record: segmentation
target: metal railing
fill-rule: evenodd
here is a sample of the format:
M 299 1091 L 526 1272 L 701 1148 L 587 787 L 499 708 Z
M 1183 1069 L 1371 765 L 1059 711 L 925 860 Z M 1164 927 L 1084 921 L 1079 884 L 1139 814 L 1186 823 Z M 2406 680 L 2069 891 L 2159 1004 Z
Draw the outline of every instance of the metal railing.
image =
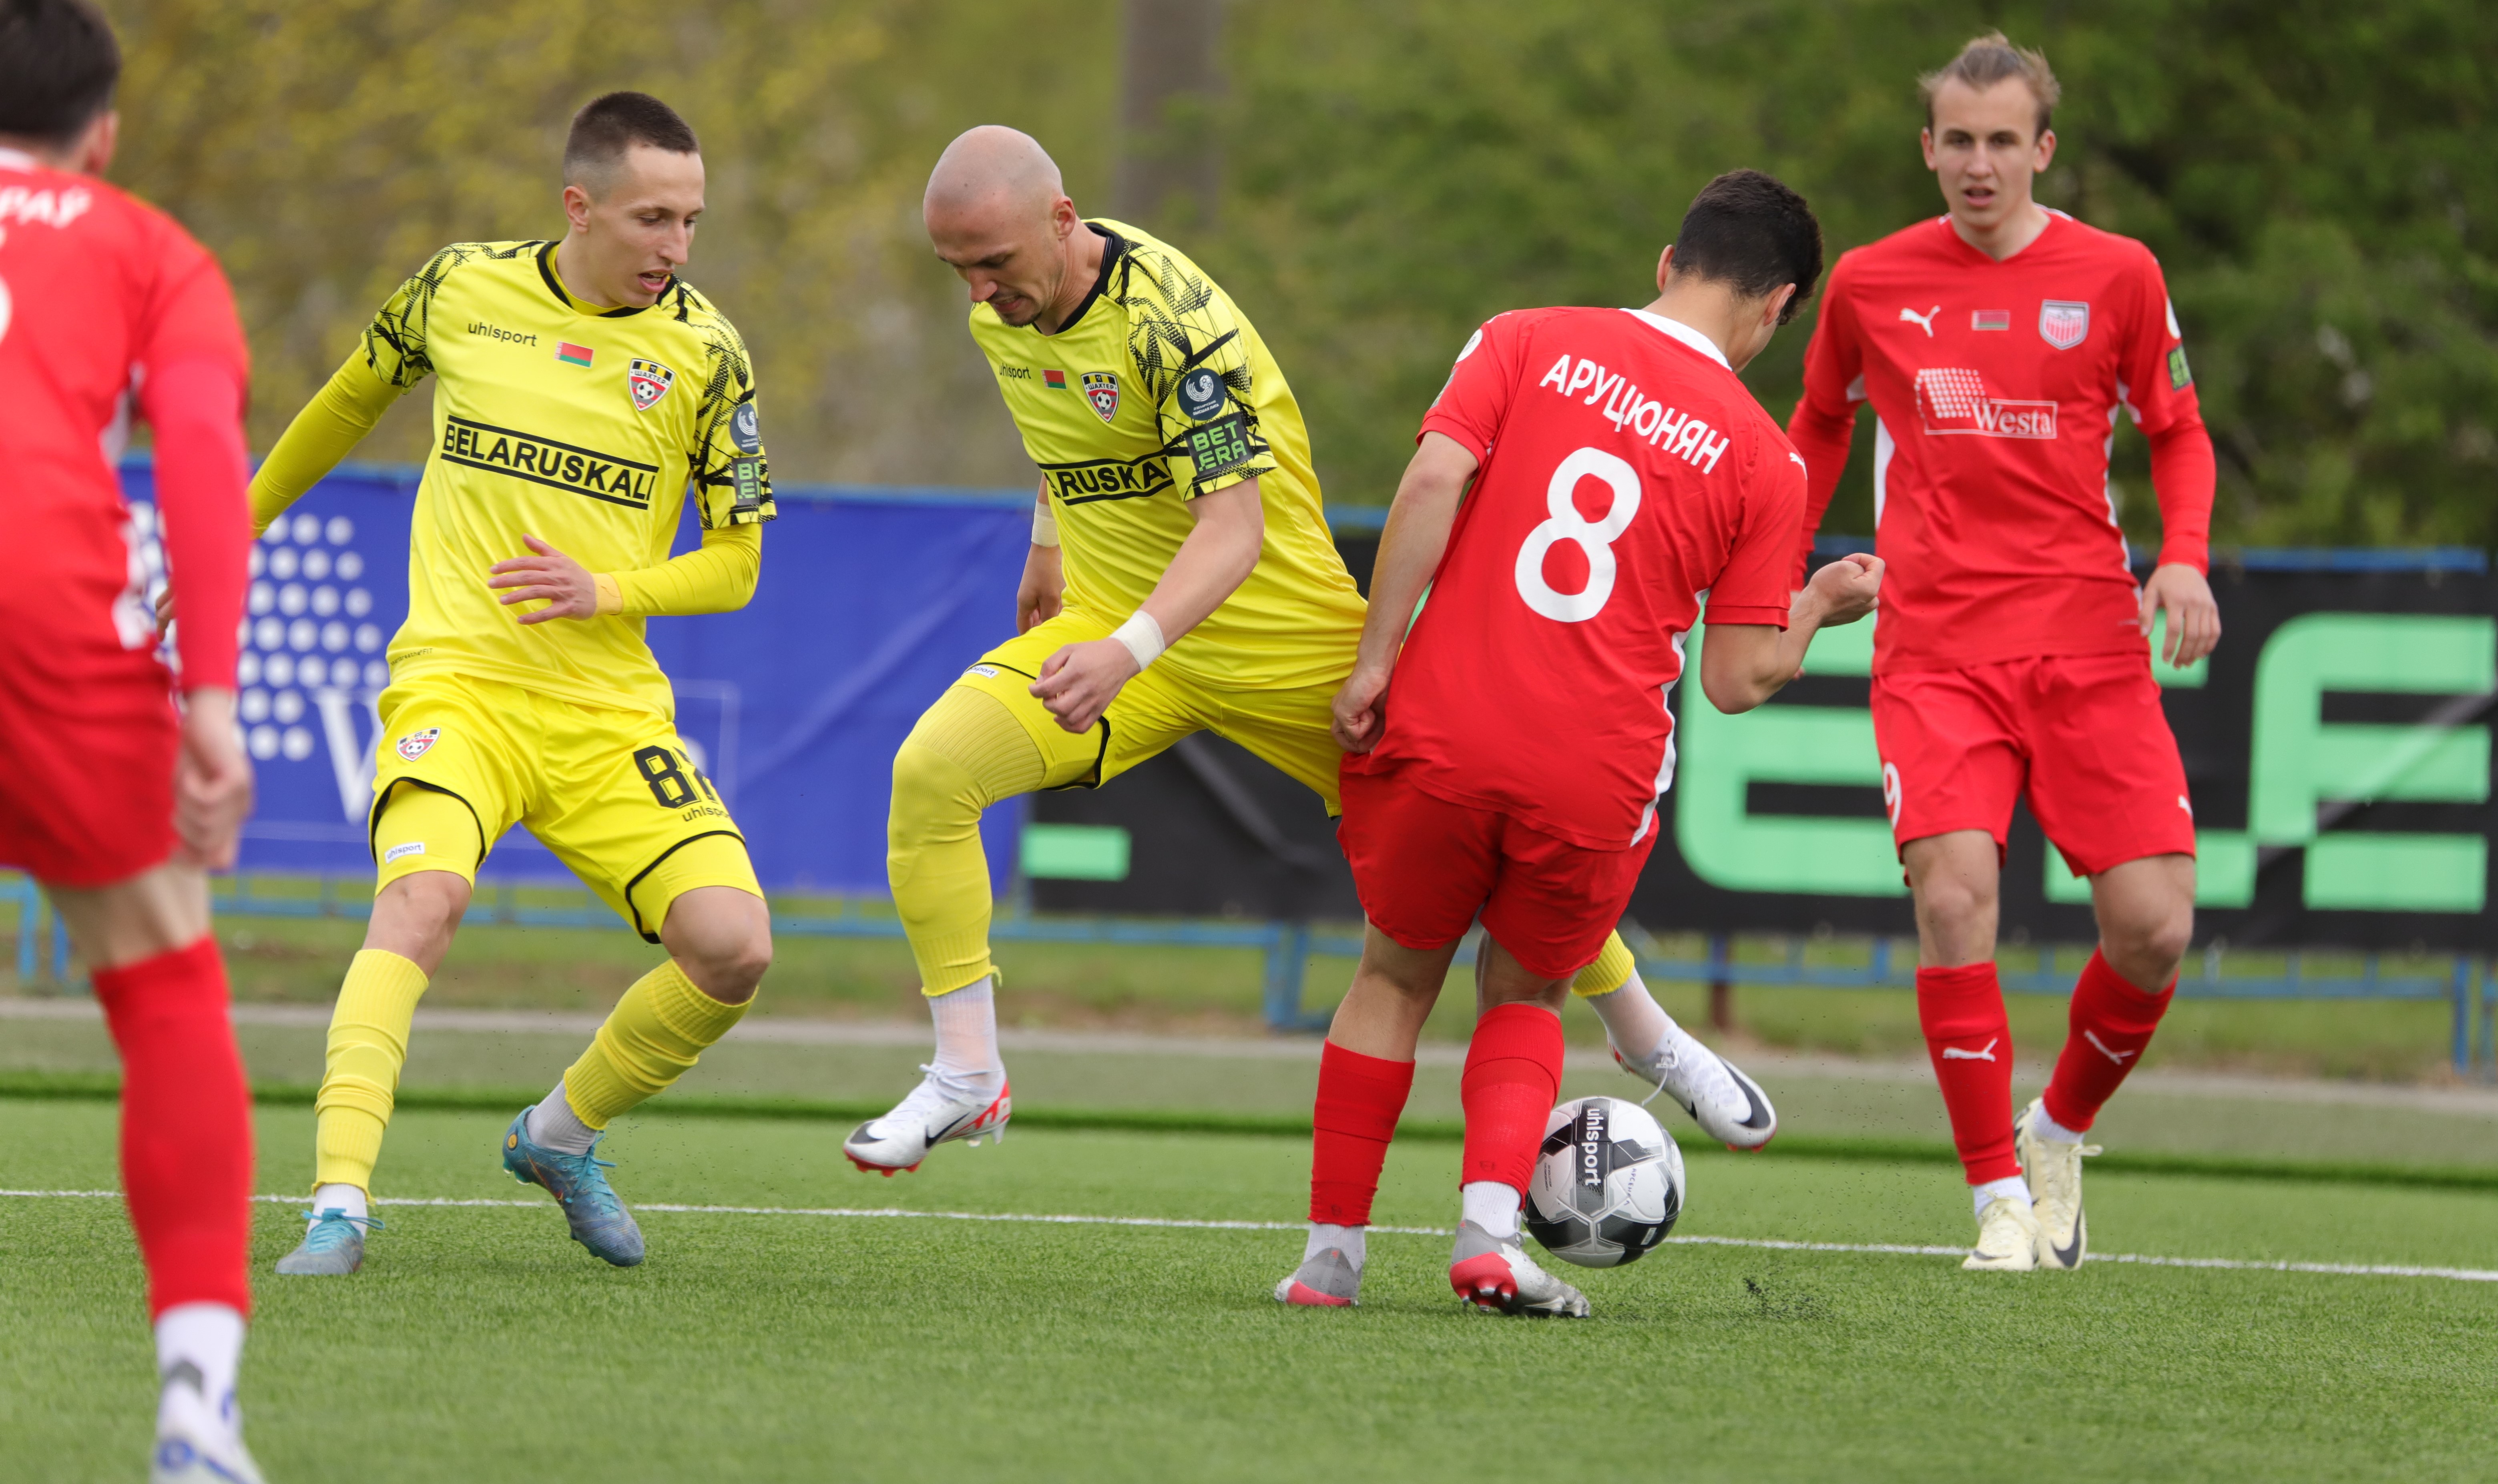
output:
M 2468 954 L 2451 955 L 2433 972 L 2390 972 L 2381 954 L 2327 955 L 2287 950 L 2277 971 L 2230 975 L 2225 952 L 2212 946 L 2191 961 L 2176 993 L 2189 999 L 2312 999 L 2447 1002 L 2450 1007 L 2450 1060 L 2456 1074 L 2498 1081 L 2498 967 Z M 1017 896 L 1001 902 L 990 931 L 995 941 L 1251 950 L 1263 958 L 1262 1008 L 1265 1024 L 1278 1032 L 1319 1032 L 1328 1021 L 1304 1006 L 1305 977 L 1311 958 L 1359 958 L 1362 941 L 1359 933 L 1305 923 L 1033 915 Z M 1770 989 L 1913 990 L 1916 954 L 1890 938 L 1816 941 L 1799 935 L 1739 942 L 1730 934 L 1708 935 L 1699 958 L 1680 957 L 1626 924 L 1643 977 L 1652 982 Z M 249 872 L 220 878 L 213 907 L 219 916 L 362 919 L 369 915 L 368 888 L 361 879 L 319 875 L 310 894 L 267 892 Z M 16 970 L 20 985 L 38 982 L 47 956 L 52 982 L 71 988 L 69 940 L 31 879 L 0 880 L 0 903 L 16 902 Z M 841 899 L 810 899 L 807 912 L 774 912 L 772 929 L 780 935 L 900 940 L 906 931 L 887 904 Z M 581 906 L 524 905 L 517 883 L 482 883 L 464 923 L 555 928 L 620 929 L 616 916 L 592 900 Z M 2088 948 L 2011 949 L 1998 975 L 2008 994 L 2068 995 Z M 2356 972 L 2316 969 L 2318 959 L 2356 963 Z M 1471 964 L 1476 936 L 1469 934 L 1457 962 Z

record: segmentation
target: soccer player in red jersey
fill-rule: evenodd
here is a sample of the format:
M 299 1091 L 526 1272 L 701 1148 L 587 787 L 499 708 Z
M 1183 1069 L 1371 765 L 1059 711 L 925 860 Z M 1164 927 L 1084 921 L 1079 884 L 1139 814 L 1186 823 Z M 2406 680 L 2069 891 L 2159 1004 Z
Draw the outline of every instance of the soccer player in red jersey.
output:
M 119 52 L 108 23 L 88 0 L 13 0 L 0 10 L 0 405 L 9 409 L 0 441 L 0 734 L 9 740 L 9 767 L 0 770 L 0 862 L 26 869 L 44 886 L 85 963 L 125 1068 L 120 1156 L 128 1207 L 147 1271 L 161 1382 L 153 1479 L 259 1479 L 242 1442 L 233 1396 L 246 1311 L 251 1142 L 245 1081 L 226 1013 L 227 984 L 209 923 L 205 868 L 231 864 L 253 784 L 235 720 L 235 670 L 250 537 L 241 421 L 248 361 L 231 295 L 212 257 L 169 218 L 96 178 L 113 153 Z M 152 429 L 165 553 L 184 586 L 177 680 L 160 660 L 132 514 L 122 503 L 113 463 L 133 407 Z
M 1301 1266 L 1276 1288 L 1283 1303 L 1342 1306 L 1357 1298 L 1371 1199 L 1411 1079 L 1416 1043 L 1461 936 L 1481 913 L 1478 1011 L 1461 1089 L 1467 1133 L 1452 1284 L 1466 1300 L 1499 1312 L 1584 1316 L 1585 1296 L 1538 1268 L 1521 1247 L 1520 1211 L 1562 1071 L 1561 998 L 1620 916 L 1656 837 L 1657 805 L 1674 769 L 1670 694 L 1707 593 L 1701 685 L 1720 710 L 1748 710 L 1796 675 L 1816 627 L 1860 618 L 1874 603 L 1880 564 L 1866 556 L 1831 564 L 1798 594 L 1788 584 L 1806 473 L 1782 432 L 1737 377 L 1820 276 L 1819 228 L 1802 198 L 1770 176 L 1746 170 L 1718 177 L 1697 196 L 1658 268 L 1659 297 L 1645 309 L 1546 308 L 1498 315 L 1470 339 L 1424 426 L 1384 534 L 1356 666 L 1334 702 L 1344 805 L 1341 837 L 1369 923 L 1362 961 L 1330 1027 L 1319 1082 L 1309 1239 Z
M 1869 401 L 1878 419 L 1874 469 L 1877 550 L 1892 566 L 1875 633 L 1872 706 L 1886 801 L 1916 907 L 1920 1018 L 1978 1213 L 1980 1237 L 1965 1267 L 2007 1271 L 2079 1265 L 2087 1240 L 2079 1189 L 2083 1133 L 2151 1040 L 2191 936 L 2195 839 L 2186 778 L 2152 673 L 2148 638 L 2162 613 L 2170 659 L 2183 666 L 2212 651 L 2220 622 L 2204 573 L 2215 461 L 2161 269 L 2146 247 L 2035 205 L 2032 182 L 2055 153 L 2048 118 L 2059 90 L 2044 59 L 1993 34 L 1971 41 L 1949 66 L 1924 79 L 1926 163 L 1937 172 L 1949 211 L 1842 256 L 1832 272 L 1789 432 L 1811 473 L 1805 548 L 1840 479 L 1857 408 Z M 1999 873 L 2014 799 L 2021 796 L 2074 872 L 2089 878 L 2101 937 L 2071 1000 L 2069 1034 L 2042 1099 L 2011 1113 L 2012 1047 L 1994 963 Z M 2149 581 L 2135 584 L 2107 482 L 2108 453 L 2121 412 L 2148 435 L 2164 544 Z

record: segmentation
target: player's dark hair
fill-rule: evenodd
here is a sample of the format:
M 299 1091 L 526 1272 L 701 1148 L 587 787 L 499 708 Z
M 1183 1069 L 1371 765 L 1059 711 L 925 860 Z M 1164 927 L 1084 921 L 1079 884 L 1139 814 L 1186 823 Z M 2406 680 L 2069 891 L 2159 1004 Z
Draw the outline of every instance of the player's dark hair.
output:
M 2034 48 L 2016 47 L 2000 29 L 1970 40 L 1947 66 L 1920 77 L 1919 87 L 1929 128 L 1933 127 L 1935 95 L 1946 81 L 1959 81 L 1979 92 L 2007 79 L 2019 79 L 2029 87 L 2036 101 L 2036 124 L 2034 141 L 2048 130 L 2053 109 L 2060 100 L 2061 88 L 2043 53 Z
M 1674 243 L 1671 273 L 1727 284 L 1746 299 L 1764 299 L 1788 283 L 1798 290 L 1781 311 L 1779 324 L 1787 324 L 1813 291 L 1823 267 L 1823 247 L 1817 221 L 1803 196 L 1769 174 L 1746 169 L 1720 174 L 1692 200 Z
M 608 92 L 586 104 L 572 118 L 563 157 L 563 179 L 567 184 L 584 183 L 587 176 L 603 175 L 614 168 L 633 145 L 645 145 L 675 153 L 693 154 L 700 152 L 696 137 L 685 119 L 666 104 L 646 93 L 628 90 Z
M 110 105 L 123 62 L 110 22 L 90 0 L 0 0 L 0 134 L 41 141 L 53 145 L 69 144 Z

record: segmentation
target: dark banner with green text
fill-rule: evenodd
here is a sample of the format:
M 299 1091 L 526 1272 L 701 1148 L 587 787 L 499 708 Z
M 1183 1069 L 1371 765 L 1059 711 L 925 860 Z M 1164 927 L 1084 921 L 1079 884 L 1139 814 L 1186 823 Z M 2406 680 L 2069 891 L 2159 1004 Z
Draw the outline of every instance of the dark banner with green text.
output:
M 2189 776 L 2198 839 L 2198 944 L 2498 950 L 2488 867 L 2498 811 L 2492 805 L 2490 731 L 2498 698 L 2498 587 L 2476 553 L 2260 553 L 2213 572 L 2226 631 L 2217 654 L 2181 672 L 2156 667 Z M 1802 679 L 1753 713 L 1720 715 L 1690 686 L 1676 687 L 1678 768 L 1660 815 L 1663 832 L 1630 909 L 1649 930 L 1909 933 L 1914 928 L 1887 821 L 1868 703 L 1872 624 L 1824 632 Z M 1041 795 L 1024 854 L 1043 909 L 1353 918 L 1360 907 L 1316 799 L 1231 745 L 1202 739 L 1097 791 Z M 2016 813 L 2002 888 L 2005 940 L 2086 941 L 2095 936 L 2087 882 L 2074 878 L 2024 809 Z M 1051 859 L 1095 861 L 1076 875 L 1053 874 Z

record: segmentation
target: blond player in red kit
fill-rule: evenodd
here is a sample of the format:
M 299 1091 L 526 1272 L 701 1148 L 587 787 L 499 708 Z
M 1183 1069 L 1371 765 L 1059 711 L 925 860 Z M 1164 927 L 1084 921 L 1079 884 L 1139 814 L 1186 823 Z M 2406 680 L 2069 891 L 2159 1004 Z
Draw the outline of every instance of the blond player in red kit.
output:
M 1485 927 L 1479 1006 L 1461 1089 L 1467 1134 L 1451 1284 L 1469 1303 L 1507 1313 L 1584 1317 L 1586 1299 L 1525 1256 L 1520 1208 L 1563 1068 L 1559 1007 L 1573 976 L 1598 956 L 1653 845 L 1674 758 L 1671 696 L 1705 592 L 1710 636 L 1701 660 L 1703 689 L 1723 711 L 1748 710 L 1795 676 L 1816 628 L 1860 617 L 1873 606 L 1880 565 L 1868 556 L 1833 564 L 1795 595 L 1787 579 L 1806 489 L 1802 460 L 1735 373 L 1766 345 L 1821 274 L 1819 228 L 1802 198 L 1768 175 L 1746 171 L 1718 177 L 1695 198 L 1658 269 L 1659 297 L 1645 309 L 1547 308 L 1498 315 L 1470 339 L 1424 426 L 1385 531 L 1356 666 L 1334 701 L 1344 815 L 1340 835 L 1369 924 L 1361 967 L 1332 1023 L 1321 1064 L 1308 1238 L 1301 1265 L 1275 1289 L 1285 1304 L 1341 1307 L 1357 1300 L 1369 1211 L 1417 1045 L 1459 939 L 1479 915 Z M 1429 603 L 1406 632 L 1427 583 Z
M 151 1479 L 258 1481 L 241 1438 L 234 1393 L 245 1320 L 252 1143 L 245 1082 L 227 1014 L 227 983 L 209 922 L 205 868 L 231 865 L 253 784 L 235 721 L 235 669 L 249 544 L 241 419 L 248 361 L 230 291 L 212 257 L 169 218 L 96 178 L 113 154 L 119 53 L 108 21 L 87 0 L 16 0 L 0 9 L 0 512 L 8 536 L 0 550 L 0 721 L 9 762 L 0 772 L 0 864 L 27 869 L 44 887 L 86 964 L 123 1065 L 121 1165 L 128 1209 L 147 1273 L 161 1388 Z M 165 552 L 184 589 L 176 677 L 160 661 L 136 532 L 112 467 L 133 412 L 151 427 Z
M 1872 708 L 1890 819 L 1916 902 L 1920 1018 L 1977 1211 L 1980 1237 L 1965 1267 L 2000 1271 L 2077 1267 L 2087 1245 L 2079 1178 L 2085 1131 L 2152 1038 L 2192 933 L 2195 837 L 2185 773 L 2152 674 L 2148 637 L 2163 612 L 2171 661 L 2184 665 L 2211 652 L 2220 623 L 2204 573 L 2215 461 L 2162 271 L 2146 247 L 2035 205 L 2031 186 L 2056 149 L 2048 122 L 2059 90 L 2043 57 L 1990 34 L 1923 82 L 1930 116 L 1923 146 L 1950 209 L 1841 258 L 1832 274 L 1789 432 L 1811 473 L 1805 549 L 1839 482 L 1859 407 L 1874 409 L 1876 546 L 1890 569 L 1875 633 Z M 2073 871 L 2089 878 L 2101 937 L 2071 999 L 2069 1034 L 2043 1096 L 2013 1118 L 2012 1045 L 1994 962 L 1999 874 L 2014 800 L 2022 797 Z M 2135 584 L 2106 479 L 2115 423 L 2129 414 L 2148 437 L 2164 544 L 2149 581 Z

